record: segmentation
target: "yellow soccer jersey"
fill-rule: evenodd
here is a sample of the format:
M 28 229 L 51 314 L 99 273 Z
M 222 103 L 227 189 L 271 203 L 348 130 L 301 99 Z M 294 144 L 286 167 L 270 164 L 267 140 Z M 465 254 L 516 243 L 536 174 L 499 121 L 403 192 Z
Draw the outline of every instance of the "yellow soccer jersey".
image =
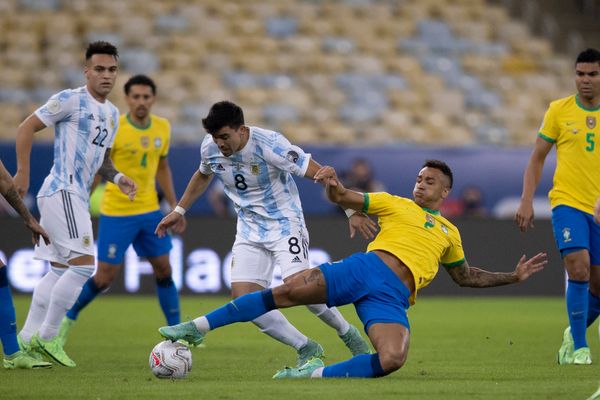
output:
M 123 173 L 134 180 L 137 186 L 137 193 L 133 203 L 112 181 L 107 184 L 101 208 L 101 213 L 106 215 L 115 216 L 134 215 L 159 210 L 155 179 L 159 161 L 168 155 L 170 138 L 170 125 L 167 119 L 152 115 L 149 127 L 144 129 L 136 127 L 130 120 L 128 115 L 121 115 L 120 123 L 112 149 L 111 158 L 117 170 Z
M 566 205 L 593 215 L 595 200 L 600 194 L 600 130 L 598 124 L 600 117 L 600 107 L 593 109 L 587 109 L 580 103 L 577 94 L 555 101 L 551 103 L 546 113 L 538 135 L 543 139 L 556 145 L 557 151 L 557 164 L 553 180 L 553 187 L 549 193 L 551 207 Z
M 378 193 L 365 193 L 363 211 L 369 214 L 377 215 L 380 228 L 380 232 L 368 246 L 367 251 L 383 250 L 396 256 L 411 270 L 415 283 L 415 292 L 410 299 L 411 304 L 414 304 L 417 291 L 430 283 L 438 272 L 440 262 L 447 267 L 461 265 L 465 260 L 460 233 L 456 227 L 436 211 L 424 209 L 417 205 L 414 201 L 384 192 Z

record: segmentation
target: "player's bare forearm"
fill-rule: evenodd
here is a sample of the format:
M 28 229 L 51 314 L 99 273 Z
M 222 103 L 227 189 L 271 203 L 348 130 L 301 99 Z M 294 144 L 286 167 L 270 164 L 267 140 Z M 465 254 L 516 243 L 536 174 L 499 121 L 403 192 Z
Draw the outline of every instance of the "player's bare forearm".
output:
M 112 149 L 108 149 L 105 153 L 103 162 L 99 169 L 98 168 L 97 174 L 107 181 L 113 182 L 115 177 L 119 172 L 115 167 L 110 156 L 110 150 Z
M 196 171 L 190 180 L 182 197 L 179 202 L 179 205 L 184 208 L 187 209 L 205 192 L 213 177 L 213 175 L 203 175 L 200 171 Z
M 24 203 L 22 199 L 19 195 L 16 189 L 13 184 L 7 191 L 2 193 L 5 199 L 26 222 L 34 218 L 33 217 Z
M 493 287 L 516 283 L 527 279 L 533 274 L 542 270 L 547 263 L 547 255 L 544 253 L 539 253 L 527 260 L 524 254 L 520 259 L 514 271 L 509 273 L 501 272 L 492 272 L 478 268 L 469 266 L 465 260 L 460 266 L 452 267 L 447 270 L 453 280 L 461 286 L 478 288 Z
M 522 199 L 526 201 L 532 201 L 536 189 L 540 181 L 545 160 L 553 145 L 542 138 L 538 137 L 536 141 L 534 149 L 531 155 L 524 173 L 523 180 L 523 186 Z
M 169 205 L 173 208 L 177 205 L 177 200 L 175 194 L 172 177 L 172 174 L 168 162 L 166 158 L 162 158 L 159 162 L 156 177 L 159 186 L 163 193 L 165 198 Z

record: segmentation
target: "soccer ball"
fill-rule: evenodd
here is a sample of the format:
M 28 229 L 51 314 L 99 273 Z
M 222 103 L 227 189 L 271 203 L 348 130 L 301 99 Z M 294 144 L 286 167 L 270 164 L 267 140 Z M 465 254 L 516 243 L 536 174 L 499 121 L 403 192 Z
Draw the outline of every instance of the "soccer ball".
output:
M 167 340 L 159 343 L 152 349 L 149 359 L 149 365 L 154 375 L 159 378 L 165 378 L 180 379 L 185 378 L 192 367 L 192 355 L 190 349 L 184 344 L 177 342 L 172 342 Z

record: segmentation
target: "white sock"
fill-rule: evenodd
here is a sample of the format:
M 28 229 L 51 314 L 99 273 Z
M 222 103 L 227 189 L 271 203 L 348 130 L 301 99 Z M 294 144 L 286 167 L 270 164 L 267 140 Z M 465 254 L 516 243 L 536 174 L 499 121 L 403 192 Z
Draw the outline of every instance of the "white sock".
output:
M 28 342 L 30 341 L 32 336 L 38 331 L 45 318 L 52 290 L 59 278 L 62 276 L 66 269 L 62 268 L 51 267 L 45 276 L 39 281 L 34 290 L 31 303 L 25 323 L 19 335 L 23 341 Z
M 210 326 L 208 321 L 206 317 L 202 316 L 193 320 L 193 322 L 198 330 L 199 332 L 204 333 L 208 332 L 210 330 Z
M 60 324 L 66 313 L 73 305 L 77 299 L 85 283 L 94 272 L 94 265 L 88 266 L 71 266 L 56 283 L 53 288 L 45 318 L 39 330 L 39 334 L 42 339 L 47 340 L 54 338 L 57 335 Z
M 312 375 L 311 373 L 311 378 L 322 378 L 322 374 L 323 374 L 324 367 L 320 367 L 313 371 Z
M 279 310 L 273 310 L 253 320 L 252 322 L 259 327 L 262 332 L 283 343 L 293 347 L 298 350 L 308 343 L 308 337 L 303 334 L 289 322 Z
M 315 304 L 305 306 L 314 314 L 324 322 L 328 325 L 336 330 L 339 336 L 343 335 L 348 332 L 350 326 L 349 324 L 335 307 L 329 308 L 324 304 Z

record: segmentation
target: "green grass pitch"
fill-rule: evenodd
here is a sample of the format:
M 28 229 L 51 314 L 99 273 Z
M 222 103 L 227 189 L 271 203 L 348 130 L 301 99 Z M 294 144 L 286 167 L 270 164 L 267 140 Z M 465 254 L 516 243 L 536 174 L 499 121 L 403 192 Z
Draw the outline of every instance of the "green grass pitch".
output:
M 600 350 L 596 325 L 588 330 L 588 338 L 596 364 L 589 366 L 557 366 L 556 355 L 566 322 L 563 298 L 500 298 L 496 297 L 446 298 L 428 297 L 424 295 L 409 313 L 412 335 L 408 362 L 402 369 L 385 378 L 370 380 L 347 379 L 325 380 L 275 381 L 270 378 L 277 369 L 294 362 L 295 354 L 292 350 L 266 337 L 253 324 L 236 324 L 211 333 L 207 337 L 205 349 L 193 349 L 193 368 L 188 378 L 180 381 L 160 380 L 153 377 L 148 366 L 149 351 L 161 340 L 156 329 L 164 323 L 156 298 L 107 296 L 100 298 L 82 313 L 66 347 L 67 352 L 79 365 L 74 369 L 61 367 L 40 371 L 11 371 L 0 369 L 0 399 L 339 399 L 461 399 L 584 399 L 594 391 L 600 381 Z M 334 333 L 303 307 L 283 311 L 298 328 L 325 346 L 327 365 L 348 358 L 348 353 Z M 223 303 L 224 297 L 190 297 L 182 297 L 182 317 L 195 317 Z M 18 295 L 15 299 L 19 325 L 23 324 L 30 298 Z M 359 323 L 353 308 L 346 306 L 341 310 L 352 323 Z

